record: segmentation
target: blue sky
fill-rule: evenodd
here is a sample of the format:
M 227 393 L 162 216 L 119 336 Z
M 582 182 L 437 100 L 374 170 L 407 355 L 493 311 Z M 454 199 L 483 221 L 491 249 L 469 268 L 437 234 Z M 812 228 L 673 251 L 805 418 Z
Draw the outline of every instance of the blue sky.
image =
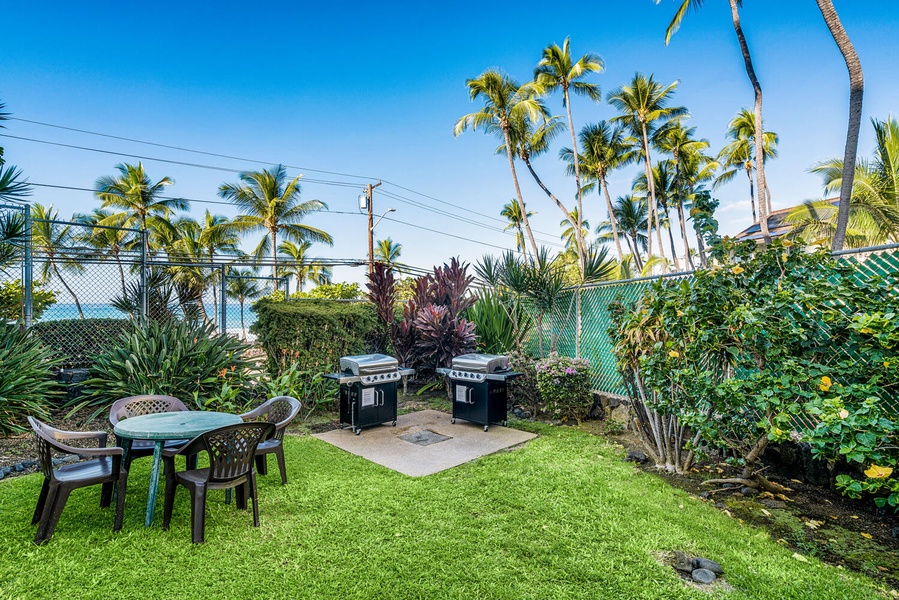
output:
M 219 3 L 195 6 L 188 3 L 16 2 L 4 4 L 5 33 L 0 40 L 0 98 L 15 117 L 216 153 L 298 166 L 306 178 L 353 185 L 303 184 L 303 197 L 322 199 L 335 211 L 354 212 L 365 179 L 324 174 L 315 169 L 388 180 L 375 194 L 375 212 L 396 208 L 393 218 L 412 225 L 384 220 L 375 233 L 403 244 L 403 261 L 428 268 L 456 254 L 469 261 L 515 243 L 494 218 L 514 194 L 505 158 L 493 154 L 497 141 L 478 132 L 452 137 L 453 122 L 480 107 L 468 100 L 465 80 L 495 66 L 522 80 L 529 78 L 544 46 L 571 36 L 574 54 L 594 51 L 603 57 L 607 70 L 593 79 L 606 94 L 641 70 L 664 82 L 680 80 L 676 99 L 693 113 L 692 125 L 719 150 L 728 120 L 753 102 L 725 0 L 708 0 L 700 12 L 690 13 L 667 49 L 663 33 L 676 7 L 674 0 L 626 0 L 552 5 L 545 3 L 486 4 L 482 2 L 426 3 Z M 820 181 L 806 171 L 816 161 L 843 154 L 849 85 L 845 67 L 813 1 L 747 0 L 741 16 L 765 95 L 765 127 L 780 134 L 780 157 L 767 166 L 775 209 L 822 195 Z M 896 112 L 899 84 L 893 65 L 899 10 L 891 0 L 834 3 L 860 56 L 867 80 L 860 154 L 869 155 L 873 140 L 868 119 Z M 99 176 L 113 173 L 115 163 L 137 159 L 1 138 L 9 161 L 21 167 L 33 182 L 89 188 Z M 11 121 L 5 134 L 239 170 L 262 168 L 260 164 L 198 155 Z M 144 160 L 151 177 L 173 177 L 172 195 L 215 202 L 218 184 L 236 180 L 236 174 Z M 314 255 L 357 259 L 366 256 L 365 219 L 358 215 L 321 214 L 307 220 L 335 235 L 334 248 L 315 247 Z M 735 233 L 750 223 L 745 177 L 715 192 L 722 204 L 718 216 L 723 232 Z M 557 242 L 561 214 L 522 171 L 522 188 L 541 238 Z M 56 205 L 65 216 L 97 206 L 90 193 L 39 188 L 33 200 Z M 574 197 L 574 180 L 565 176 L 554 150 L 534 165 L 557 197 Z M 576 127 L 615 115 L 610 106 L 577 99 L 571 104 Z M 612 196 L 629 193 L 633 167 L 611 177 Z M 585 215 L 593 226 L 606 217 L 598 195 L 587 197 Z M 206 208 L 234 216 L 230 206 L 195 204 L 192 211 L 198 218 Z M 361 270 L 337 270 L 336 279 L 361 281 Z M 483 224 L 477 227 L 427 207 L 462 215 Z M 547 99 L 553 114 L 564 114 L 559 96 Z

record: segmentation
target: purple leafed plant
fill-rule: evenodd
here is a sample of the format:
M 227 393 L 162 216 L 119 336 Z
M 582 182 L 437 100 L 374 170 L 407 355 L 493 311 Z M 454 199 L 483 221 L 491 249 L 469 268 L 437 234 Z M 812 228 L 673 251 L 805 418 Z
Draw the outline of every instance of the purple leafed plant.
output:
M 418 331 L 418 342 L 416 346 L 423 361 L 434 365 L 434 367 L 449 366 L 455 356 L 472 352 L 475 348 L 476 338 L 474 332 L 474 324 L 468 322 L 464 319 L 453 319 L 447 307 L 428 303 L 416 316 L 414 323 Z

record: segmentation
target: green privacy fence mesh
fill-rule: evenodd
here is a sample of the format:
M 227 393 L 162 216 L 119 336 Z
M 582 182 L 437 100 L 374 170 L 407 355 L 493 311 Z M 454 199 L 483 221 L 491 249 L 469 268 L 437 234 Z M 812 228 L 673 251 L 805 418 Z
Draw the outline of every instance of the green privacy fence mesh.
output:
M 593 390 L 623 396 L 627 394 L 612 351 L 613 342 L 608 333 L 611 323 L 608 307 L 614 301 L 632 302 L 641 298 L 647 288 L 660 278 L 656 277 L 625 281 L 617 281 L 586 286 L 578 290 L 570 289 L 563 292 L 553 313 L 543 316 L 542 328 L 536 327 L 527 345 L 528 350 L 537 355 L 547 355 L 553 347 L 560 355 L 589 359 L 591 367 Z M 855 268 L 859 278 L 882 277 L 887 285 L 899 286 L 899 249 L 892 247 L 878 249 L 866 249 L 840 254 L 838 260 Z M 533 306 L 526 303 L 526 309 L 536 320 L 539 313 Z M 691 273 L 664 276 L 690 280 Z

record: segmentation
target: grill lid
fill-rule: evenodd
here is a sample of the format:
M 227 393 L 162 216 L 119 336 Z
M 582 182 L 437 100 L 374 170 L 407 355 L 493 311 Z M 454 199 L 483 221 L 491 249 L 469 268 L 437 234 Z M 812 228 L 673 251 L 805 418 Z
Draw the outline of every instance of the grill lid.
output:
M 458 356 L 452 360 L 452 369 L 489 374 L 509 370 L 508 357 L 499 355 L 472 353 Z
M 396 371 L 398 366 L 398 362 L 396 358 L 382 354 L 366 354 L 368 355 L 345 356 L 340 359 L 340 371 L 345 372 L 350 372 L 354 375 L 358 376 L 384 373 Z

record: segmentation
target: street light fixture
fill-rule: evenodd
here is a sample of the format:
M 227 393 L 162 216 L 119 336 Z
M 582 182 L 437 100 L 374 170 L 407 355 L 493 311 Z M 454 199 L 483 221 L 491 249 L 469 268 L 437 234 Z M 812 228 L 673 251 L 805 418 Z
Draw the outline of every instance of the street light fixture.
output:
M 397 210 L 394 208 L 389 208 L 386 212 L 381 215 L 371 228 L 372 233 L 374 230 L 380 222 L 386 215 L 392 212 L 394 212 Z

